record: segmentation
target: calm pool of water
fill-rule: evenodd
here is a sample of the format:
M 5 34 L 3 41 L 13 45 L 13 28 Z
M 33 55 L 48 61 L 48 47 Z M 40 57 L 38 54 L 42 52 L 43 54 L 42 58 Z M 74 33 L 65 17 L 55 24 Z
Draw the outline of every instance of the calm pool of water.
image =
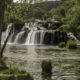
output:
M 80 50 L 72 50 L 72 51 L 64 49 L 59 49 L 58 47 L 54 46 L 34 46 L 18 45 L 7 45 L 6 50 L 5 48 L 4 56 L 8 57 L 7 61 L 5 62 L 10 63 L 17 65 L 20 65 L 20 68 L 22 68 L 31 73 L 34 78 L 34 80 L 80 80 L 80 76 L 79 78 L 80 74 Z M 44 60 L 47 61 L 51 61 L 52 67 L 52 76 L 43 77 L 43 75 L 41 75 L 42 71 L 42 69 L 41 65 Z

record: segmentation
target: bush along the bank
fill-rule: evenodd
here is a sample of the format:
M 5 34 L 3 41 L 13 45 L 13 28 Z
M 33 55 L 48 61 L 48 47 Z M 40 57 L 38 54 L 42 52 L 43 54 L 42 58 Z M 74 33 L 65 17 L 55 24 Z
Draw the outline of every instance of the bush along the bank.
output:
M 61 42 L 60 44 L 59 42 L 59 47 L 62 48 L 63 48 L 67 45 L 66 44 L 65 42 Z
M 70 39 L 70 40 L 67 41 L 66 47 L 69 49 L 76 49 L 77 48 L 77 44 L 75 40 Z
M 24 70 L 20 69 L 18 69 L 18 66 L 10 65 L 11 66 L 7 69 L 2 69 L 4 70 L 0 71 L 1 76 L 0 74 L 0 80 L 33 80 L 33 78 L 29 73 Z

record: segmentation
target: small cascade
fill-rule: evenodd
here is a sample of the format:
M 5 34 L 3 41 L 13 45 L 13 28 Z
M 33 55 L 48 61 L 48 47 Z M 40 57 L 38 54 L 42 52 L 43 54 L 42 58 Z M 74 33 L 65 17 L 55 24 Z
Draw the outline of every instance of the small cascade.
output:
M 6 36 L 6 31 L 2 32 L 2 38 L 1 43 L 3 44 L 7 37 Z
M 29 45 L 35 45 L 33 44 L 38 45 L 42 45 L 43 43 L 45 31 L 43 30 L 36 30 L 38 31 L 31 30 L 28 35 L 27 40 L 26 38 L 26 43 L 24 44 Z
M 28 34 L 26 41 L 26 44 L 29 45 L 31 38 L 31 37 L 33 33 L 33 31 L 30 31 Z
M 43 43 L 45 32 L 43 29 L 41 32 L 41 35 L 40 44 L 44 44 Z
M 24 31 L 23 31 L 19 33 L 18 33 L 15 39 L 14 43 L 18 43 L 19 38 L 21 38 L 24 33 Z
M 12 23 L 10 24 L 9 24 L 7 29 L 5 30 L 7 31 L 2 32 L 2 38 L 1 43 L 3 44 L 5 41 L 9 33 L 10 29 L 10 27 L 14 24 Z M 11 37 L 8 41 L 8 43 L 10 43 Z M 12 36 L 12 35 L 11 34 L 11 36 Z

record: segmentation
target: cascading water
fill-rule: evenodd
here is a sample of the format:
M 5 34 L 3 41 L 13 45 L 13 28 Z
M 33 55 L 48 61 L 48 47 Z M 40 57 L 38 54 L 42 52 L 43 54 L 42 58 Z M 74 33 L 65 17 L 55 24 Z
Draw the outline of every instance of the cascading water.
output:
M 38 45 L 42 45 L 43 43 L 44 36 L 45 32 L 44 30 L 36 30 L 38 31 L 31 30 L 28 35 L 27 39 L 26 40 L 26 44 L 29 45 L 35 45 L 33 44 Z
M 32 36 L 33 31 L 30 31 L 27 38 L 26 43 L 28 45 L 29 45 L 31 38 L 31 34 Z
M 12 22 L 10 25 L 9 23 L 7 30 L 3 32 L 2 33 L 2 38 L 1 43 L 3 44 L 5 41 L 7 37 L 10 30 L 10 28 L 13 24 Z M 9 38 L 8 43 L 10 43 L 10 39 Z M 12 38 L 12 35 L 11 36 Z
M 27 45 L 31 45 L 38 44 L 36 45 L 41 44 L 43 44 L 43 40 L 45 32 L 44 31 L 45 28 L 42 27 L 36 23 L 25 23 L 25 24 L 21 30 L 20 32 L 15 31 L 14 27 L 13 30 L 11 34 L 11 36 L 8 42 L 8 43 L 12 43 L 16 44 L 19 43 L 23 43 Z M 12 22 L 10 25 L 9 23 L 7 30 L 6 31 L 2 33 L 2 42 L 3 44 L 6 39 L 8 35 L 11 25 L 12 27 Z M 27 35 L 26 30 L 26 29 L 30 31 Z M 39 29 L 41 30 L 38 30 Z
M 46 30 L 46 29 L 42 27 L 43 26 L 36 23 L 25 23 L 25 25 L 21 27 L 21 29 L 19 31 L 15 29 L 16 27 L 13 28 L 11 35 L 9 39 L 8 43 L 19 44 L 17 43 L 21 44 L 30 45 L 35 45 L 50 44 L 54 44 L 55 42 L 56 38 L 59 43 L 60 40 L 63 40 L 62 39 L 61 37 L 61 39 L 59 37 L 59 36 L 63 36 L 61 35 L 63 34 L 57 35 L 58 36 L 57 38 L 54 36 L 57 34 L 53 34 L 56 33 L 52 30 Z M 6 31 L 2 33 L 2 42 L 3 44 L 6 39 L 10 30 L 10 27 L 14 24 L 10 23 L 12 24 L 9 24 L 7 30 Z M 77 41 L 77 42 L 79 46 L 80 42 L 72 33 L 70 33 L 67 35 L 73 38 Z
M 24 33 L 24 31 L 23 31 L 19 33 L 18 33 L 15 40 L 14 39 L 14 43 L 18 43 L 18 39 L 21 38 Z
M 28 35 L 26 39 L 26 43 L 24 44 L 29 45 L 42 45 L 43 43 L 44 36 L 45 32 L 44 30 L 46 29 L 40 26 L 42 25 L 37 25 L 39 24 L 35 23 L 31 26 L 29 26 L 30 32 L 29 31 Z M 41 30 L 38 30 L 39 29 Z

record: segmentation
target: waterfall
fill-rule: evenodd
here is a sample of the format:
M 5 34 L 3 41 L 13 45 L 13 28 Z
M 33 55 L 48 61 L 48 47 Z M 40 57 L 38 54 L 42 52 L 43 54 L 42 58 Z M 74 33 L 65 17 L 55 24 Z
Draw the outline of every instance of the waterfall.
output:
M 32 36 L 33 31 L 30 31 L 28 34 L 26 42 L 27 45 L 29 45 L 31 38 L 31 34 Z
M 21 38 L 24 33 L 24 31 L 23 31 L 19 33 L 18 33 L 14 41 L 14 43 L 18 43 L 18 39 Z
M 31 30 L 28 35 L 26 41 L 26 43 L 24 44 L 29 45 L 35 45 L 33 44 L 38 45 L 42 45 L 43 43 L 44 36 L 45 32 L 44 30 L 36 30 L 38 31 Z
M 2 45 L 5 41 L 9 33 L 10 29 L 10 27 L 14 24 L 12 23 L 8 25 L 7 29 L 3 32 L 2 33 L 2 39 L 1 37 L 2 40 L 1 41 Z M 8 41 L 9 44 L 11 39 L 11 37 Z M 11 36 L 12 36 L 12 35 L 11 34 Z
M 25 23 L 24 27 L 23 25 L 20 31 L 16 30 L 16 27 L 13 28 L 10 38 L 8 42 L 8 45 L 10 43 L 17 44 L 17 43 L 29 45 L 34 45 L 35 43 L 35 45 L 39 44 L 43 44 L 43 42 L 45 31 L 44 30 L 46 29 L 41 26 L 43 25 L 39 25 L 36 21 L 35 23 Z M 11 24 L 9 24 L 6 30 L 6 32 L 5 30 L 2 34 L 2 42 L 3 44 L 6 39 L 10 30 L 11 25 L 12 27 L 12 22 Z M 31 31 L 28 33 L 27 30 Z
M 26 23 L 24 24 L 26 25 L 22 26 L 19 27 L 18 25 L 16 29 L 16 26 L 15 25 L 12 31 L 11 35 L 9 39 L 8 44 L 13 44 L 11 43 L 15 44 L 19 43 L 18 44 L 33 45 L 37 45 L 48 44 L 55 44 L 56 41 L 58 43 L 61 39 L 61 42 L 63 38 L 62 34 L 59 33 L 59 35 L 57 31 L 57 33 L 53 30 L 49 30 L 45 29 L 42 25 L 40 25 L 37 23 Z M 9 24 L 6 30 L 6 32 L 5 30 L 2 34 L 2 42 L 3 44 L 6 39 L 10 30 L 10 27 L 14 24 L 10 23 L 12 24 Z M 68 37 L 72 38 L 76 40 L 78 45 L 80 45 L 80 41 L 71 33 L 68 33 L 68 36 L 66 33 L 67 36 L 64 37 L 70 36 Z M 19 29 L 20 27 L 20 30 L 17 29 Z

